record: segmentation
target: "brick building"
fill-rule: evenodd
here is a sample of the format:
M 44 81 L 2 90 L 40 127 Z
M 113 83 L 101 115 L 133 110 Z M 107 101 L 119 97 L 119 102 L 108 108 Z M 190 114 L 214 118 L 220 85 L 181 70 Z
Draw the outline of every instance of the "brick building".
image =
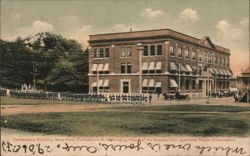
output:
M 214 44 L 207 35 L 201 39 L 199 39 L 168 29 L 161 29 L 157 30 L 136 31 L 117 33 L 90 35 L 89 40 L 90 49 L 89 58 L 89 92 L 128 93 L 175 93 L 178 89 L 182 92 L 189 93 L 193 95 L 205 96 L 214 92 L 228 89 L 230 80 L 232 73 L 230 69 L 230 50 Z

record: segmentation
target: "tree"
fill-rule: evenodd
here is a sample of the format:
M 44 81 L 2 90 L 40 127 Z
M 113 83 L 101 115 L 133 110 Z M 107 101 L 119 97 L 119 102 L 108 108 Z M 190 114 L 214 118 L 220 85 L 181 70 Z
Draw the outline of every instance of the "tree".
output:
M 1 69 L 0 74 L 1 78 L 2 86 L 10 88 L 19 88 L 24 83 L 28 84 L 32 84 L 33 79 L 32 74 L 33 70 L 33 65 L 38 72 L 37 79 L 37 87 L 43 88 L 48 85 L 48 89 L 56 91 L 67 91 L 88 92 L 88 76 L 87 78 L 88 71 L 88 51 L 83 52 L 80 44 L 76 41 L 71 39 L 67 39 L 59 35 L 54 34 L 46 32 L 47 33 L 39 33 L 33 36 L 28 37 L 23 39 L 19 38 L 15 41 L 11 42 L 0 40 L 0 55 L 1 53 L 0 61 Z M 25 41 L 30 41 L 32 38 L 34 42 L 30 43 Z M 27 45 L 30 47 L 29 49 Z

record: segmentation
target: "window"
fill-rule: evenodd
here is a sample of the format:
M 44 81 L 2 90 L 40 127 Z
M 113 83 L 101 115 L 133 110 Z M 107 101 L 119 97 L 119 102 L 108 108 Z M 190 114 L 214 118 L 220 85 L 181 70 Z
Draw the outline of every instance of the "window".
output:
M 170 46 L 169 49 L 170 56 L 175 56 L 174 49 L 174 47 L 172 46 Z
M 150 47 L 150 55 L 155 55 L 155 47 L 156 46 L 152 45 Z
M 212 63 L 212 56 L 210 55 L 208 55 L 208 62 L 211 63 Z
M 195 90 L 195 80 L 192 80 L 192 90 Z
M 182 57 L 182 49 L 180 48 L 178 48 L 178 57 Z
M 123 47 L 121 49 L 121 57 L 125 57 L 126 55 L 126 49 L 127 48 Z
M 199 61 L 202 61 L 202 53 L 199 53 Z
M 105 57 L 109 57 L 109 48 L 105 48 Z
M 102 58 L 107 57 L 105 58 L 109 57 L 109 48 L 95 48 L 93 54 L 94 52 L 94 58 Z
M 199 80 L 199 90 L 203 89 L 202 88 L 202 80 Z
M 189 51 L 185 49 L 185 58 L 187 58 L 188 60 L 189 56 Z
M 194 51 L 192 51 L 192 57 L 191 55 L 192 59 L 192 60 L 196 60 L 196 55 Z
M 144 46 L 144 56 L 148 56 L 149 54 L 148 50 L 148 46 Z
M 221 61 L 220 57 L 219 59 L 218 57 L 218 65 L 220 65 Z
M 157 45 L 157 55 L 162 55 L 162 45 Z
M 186 79 L 186 90 L 189 90 L 189 81 L 190 80 Z
M 204 57 L 204 62 L 207 62 L 208 60 L 208 56 L 205 52 Z
M 97 58 L 98 56 L 98 49 L 94 49 L 94 58 Z
M 123 82 L 123 93 L 129 93 L 129 83 L 130 82 L 127 81 Z
M 216 64 L 216 56 L 213 56 L 213 64 Z
M 99 55 L 100 58 L 103 58 L 104 56 L 104 49 L 102 48 L 100 48 Z
M 127 73 L 132 73 L 132 67 L 131 63 L 127 63 Z
M 222 60 L 222 65 L 225 65 L 225 61 L 223 57 Z
M 125 63 L 121 63 L 121 73 L 125 73 Z
M 127 47 L 127 57 L 131 57 L 131 47 Z

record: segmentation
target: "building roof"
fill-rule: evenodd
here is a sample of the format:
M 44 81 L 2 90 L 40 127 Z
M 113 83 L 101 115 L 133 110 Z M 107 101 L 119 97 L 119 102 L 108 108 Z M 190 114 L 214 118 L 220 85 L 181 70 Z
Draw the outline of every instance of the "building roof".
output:
M 170 37 L 182 40 L 208 48 L 212 49 L 226 53 L 230 54 L 230 50 L 226 48 L 219 46 L 213 43 L 212 43 L 211 39 L 207 36 L 202 37 L 204 38 L 199 39 L 182 33 L 169 29 L 156 29 L 154 30 L 134 31 L 126 32 L 114 33 L 104 34 L 100 34 L 90 35 L 89 38 L 89 42 L 91 43 L 104 42 L 115 41 L 128 40 L 135 39 L 137 40 L 151 38 L 156 37 L 154 38 L 165 37 Z

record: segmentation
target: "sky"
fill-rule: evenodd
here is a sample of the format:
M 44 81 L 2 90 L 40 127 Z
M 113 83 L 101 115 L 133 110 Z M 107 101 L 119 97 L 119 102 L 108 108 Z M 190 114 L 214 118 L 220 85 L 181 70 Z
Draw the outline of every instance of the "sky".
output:
M 24 37 L 41 32 L 52 32 L 68 38 L 74 39 L 80 42 L 85 49 L 88 45 L 88 35 L 101 33 L 124 32 L 129 31 L 131 27 L 133 31 L 168 28 L 199 38 L 205 36 L 209 36 L 212 42 L 216 44 L 230 49 L 231 55 L 231 60 L 230 65 L 235 75 L 239 73 L 249 65 L 250 56 L 249 51 L 249 0 L 1 0 L 1 39 L 8 40 L 13 40 L 18 36 Z

